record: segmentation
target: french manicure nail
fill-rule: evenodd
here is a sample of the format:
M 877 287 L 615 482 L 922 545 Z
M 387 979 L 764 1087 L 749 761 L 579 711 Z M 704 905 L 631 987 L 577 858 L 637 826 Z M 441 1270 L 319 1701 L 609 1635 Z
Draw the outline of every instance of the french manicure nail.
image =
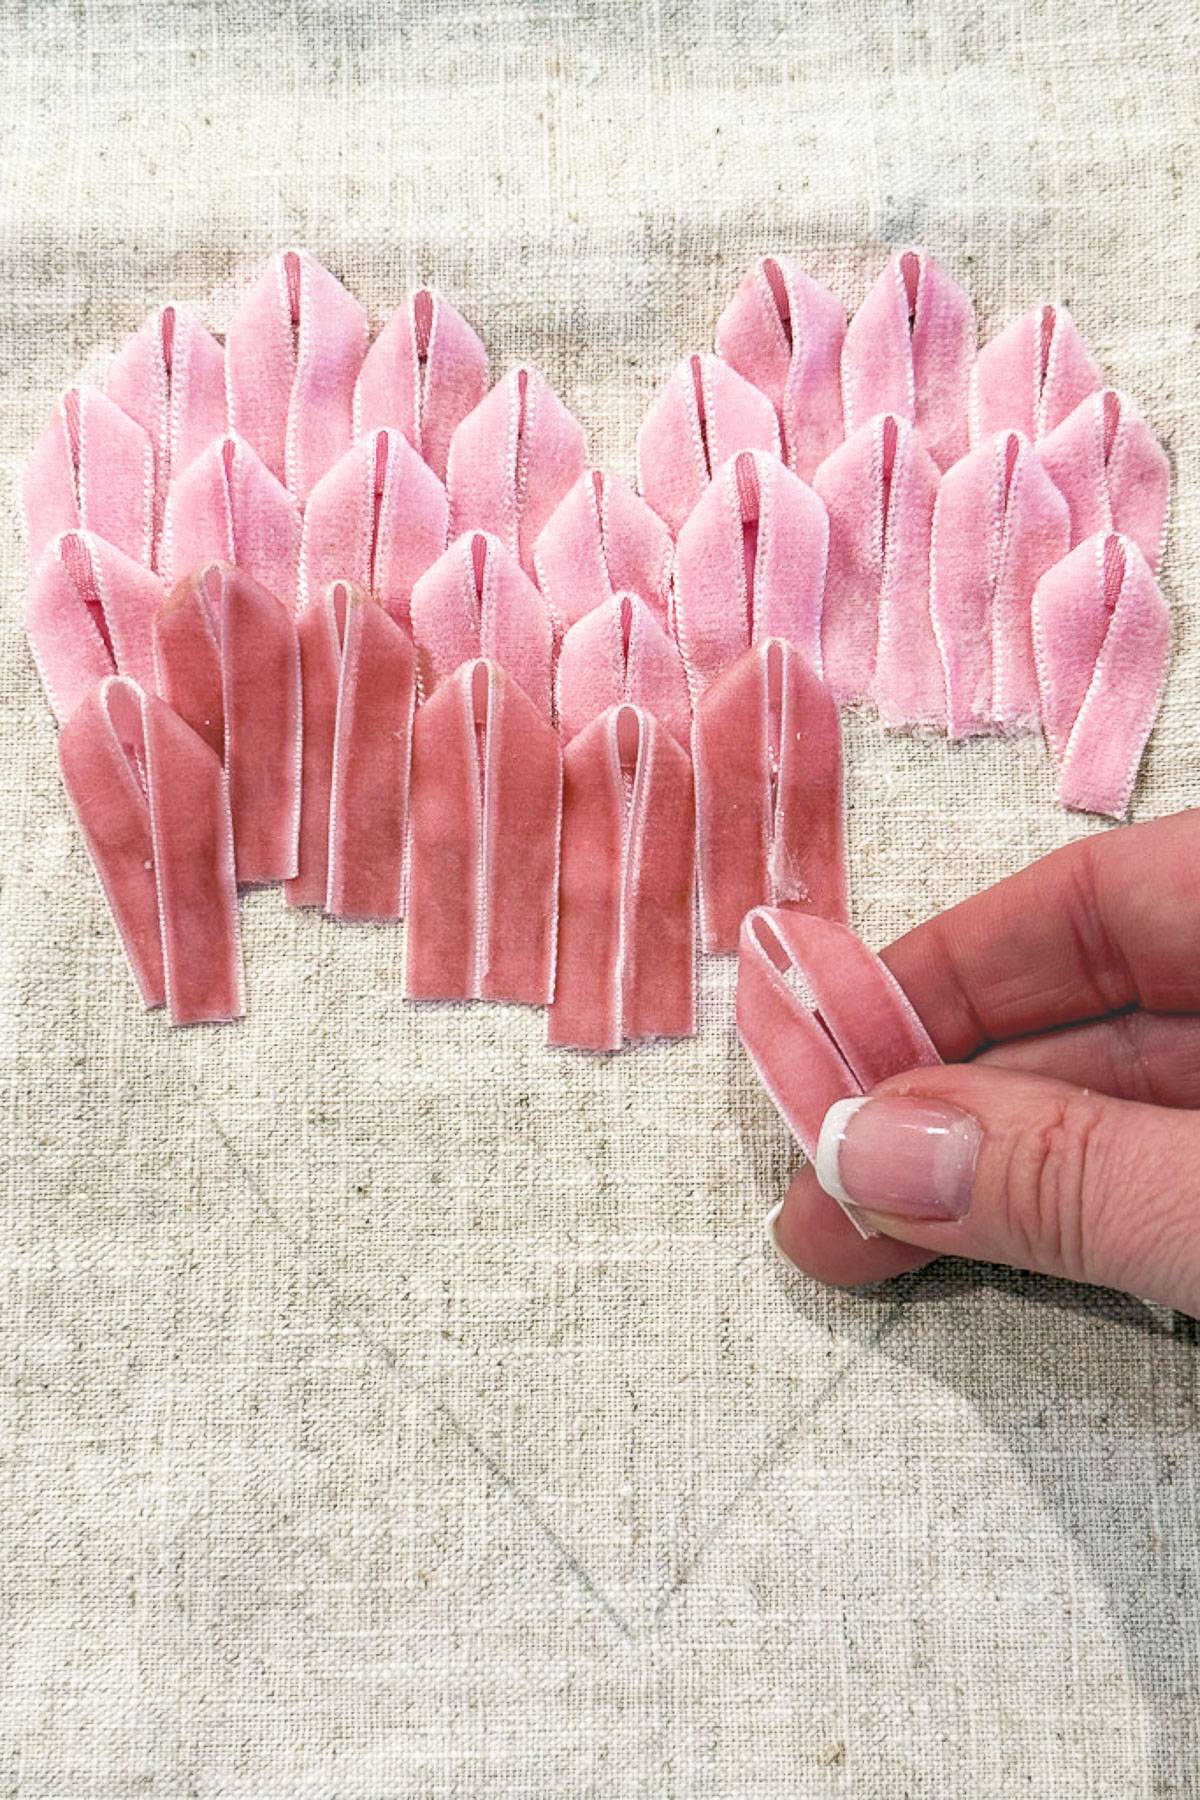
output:
M 777 1224 L 785 1203 L 786 1196 L 775 1203 L 764 1219 L 764 1231 L 780 1261 L 790 1270 L 795 1271 L 795 1266 L 783 1250 L 777 1231 Z
M 917 1096 L 884 1094 L 842 1100 L 830 1107 L 823 1121 L 814 1160 L 821 1187 L 845 1208 L 853 1220 L 858 1209 L 915 1220 L 960 1221 L 969 1211 L 974 1170 L 982 1140 L 981 1126 L 972 1116 L 947 1103 Z

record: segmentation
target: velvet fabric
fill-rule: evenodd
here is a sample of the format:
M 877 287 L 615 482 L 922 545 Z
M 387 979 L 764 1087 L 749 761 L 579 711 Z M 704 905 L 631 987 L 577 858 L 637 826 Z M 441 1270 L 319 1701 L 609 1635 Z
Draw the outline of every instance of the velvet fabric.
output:
M 1168 606 L 1147 562 L 1132 537 L 1100 532 L 1080 545 L 1041 578 L 1033 599 L 1033 633 L 1046 739 L 1057 770 L 1057 797 L 1065 807 L 1124 818 L 1147 740 L 1159 707 L 1170 658 L 1170 619 Z
M 144 429 L 153 447 L 155 476 L 153 523 L 153 550 L 156 568 L 164 507 L 171 478 L 182 471 L 212 440 L 225 434 L 227 423 L 224 350 L 191 310 L 172 304 L 157 310 L 118 350 L 107 372 L 107 396 Z
M 223 760 L 228 784 L 238 883 L 245 884 L 279 881 L 297 874 L 302 734 L 300 657 L 293 613 L 244 571 L 217 562 L 177 585 L 155 620 L 153 642 L 157 692 Z
M 703 695 L 696 710 L 692 746 L 695 786 L 701 944 L 708 954 L 734 952 L 744 914 L 757 904 L 787 905 L 841 922 L 849 918 L 840 721 L 835 700 L 794 645 L 774 638 L 749 649 Z
M 275 255 L 231 317 L 225 347 L 229 430 L 246 440 L 274 476 L 303 504 L 317 481 L 347 449 L 351 440 L 354 387 L 367 349 L 368 328 L 365 310 L 331 273 L 305 251 L 291 250 Z
M 779 424 L 769 398 L 717 355 L 703 353 L 684 358 L 653 402 L 639 429 L 637 444 L 638 485 L 643 497 L 674 533 L 678 533 L 718 467 L 742 449 L 760 449 L 778 458 L 780 451 Z
M 1040 711 L 1031 629 L 1033 591 L 1042 575 L 1068 552 L 1071 536 L 1067 504 L 1049 478 L 1035 449 L 1017 431 L 1002 432 L 970 453 L 942 478 L 935 509 L 931 558 L 931 610 L 946 681 L 948 727 L 953 738 L 991 730 L 1016 731 L 1037 727 Z
M 483 343 L 461 314 L 436 291 L 424 288 L 412 292 L 392 315 L 366 354 L 354 389 L 353 426 L 355 439 L 380 429 L 398 429 L 443 482 L 446 476 L 449 445 L 456 426 L 485 398 L 488 382 L 488 357 Z
M 155 613 L 165 597 L 165 586 L 153 572 L 93 533 L 72 530 L 51 541 L 33 573 L 26 602 L 25 623 L 33 656 L 55 717 L 63 723 L 103 678 L 116 673 L 126 674 L 148 690 L 154 687 L 152 636 Z
M 165 578 L 172 586 L 212 561 L 230 562 L 250 575 L 290 608 L 296 604 L 302 525 L 297 499 L 276 479 L 248 443 L 231 434 L 213 443 L 174 479 L 169 490 L 164 515 L 160 560 Z
M 482 659 L 462 666 L 419 708 L 414 732 L 406 989 L 409 998 L 445 1000 L 485 999 L 544 1005 L 553 995 L 563 762 L 557 734 L 537 708 L 497 664 Z
M 1135 540 L 1152 572 L 1159 569 L 1164 542 L 1171 473 L 1165 451 L 1131 401 L 1110 388 L 1088 396 L 1051 432 L 1039 442 L 1038 450 L 1048 474 L 1068 503 L 1073 545 L 1098 532 L 1124 534 Z
M 829 549 L 821 628 L 821 672 L 840 702 L 874 698 L 887 725 L 945 723 L 944 680 L 929 615 L 929 557 L 931 525 L 939 478 L 937 467 L 913 425 L 896 414 L 884 414 L 866 424 L 833 453 L 814 475 L 814 489 L 826 506 L 829 520 Z
M 976 344 L 976 323 L 973 305 L 965 291 L 927 254 L 908 249 L 890 259 L 847 326 L 842 358 L 842 382 L 846 436 L 850 436 L 877 414 L 890 413 L 912 422 L 938 467 L 945 470 L 968 449 L 968 388 Z
M 63 533 L 81 528 L 107 540 L 128 556 L 147 565 L 152 561 L 154 526 L 154 451 L 148 434 L 98 387 L 84 384 L 67 389 L 57 400 L 51 417 L 23 468 L 21 494 L 30 566 L 34 568 L 51 541 Z
M 224 773 L 216 754 L 168 705 L 121 675 L 105 678 L 74 712 L 58 737 L 63 778 L 145 1006 L 166 1004 L 172 1025 L 239 1018 L 244 1010 L 232 839 Z
M 821 665 L 821 625 L 830 523 L 819 495 L 767 452 L 741 451 L 718 468 L 678 535 L 673 590 L 674 625 L 693 701 L 752 644 L 773 636 L 791 641 L 818 672 Z
M 533 547 L 553 512 L 585 468 L 587 459 L 584 429 L 536 370 L 522 366 L 507 374 L 458 426 L 451 440 L 446 477 L 450 503 L 451 537 L 473 529 L 495 534 L 518 559 L 528 576 L 534 577 Z
M 675 642 L 666 634 L 654 613 L 638 595 L 626 592 L 589 610 L 570 627 L 563 641 L 556 674 L 556 712 L 564 740 L 569 740 L 610 707 L 627 702 L 652 714 L 687 749 L 690 742 L 692 714 L 684 668 Z
M 342 654 L 342 625 L 348 590 L 337 596 L 337 588 L 347 584 L 337 584 L 326 593 L 313 598 L 297 615 L 296 626 L 301 668 L 302 712 L 301 806 L 298 839 L 298 874 L 284 884 L 287 904 L 293 907 L 325 907 L 329 883 L 329 819 Z
M 668 730 L 642 709 L 625 704 L 608 710 L 577 735 L 565 748 L 562 860 L 556 985 L 547 1021 L 550 1045 L 601 1051 L 616 1050 L 628 1039 L 682 1037 L 694 1030 L 694 812 L 690 761 Z
M 970 399 L 971 440 L 974 445 L 1001 431 L 1014 429 L 1035 443 L 1054 431 L 1087 396 L 1104 387 L 1103 374 L 1065 308 L 1043 303 L 1016 320 L 979 351 L 972 373 Z
M 492 534 L 476 531 L 461 535 L 417 582 L 412 597 L 412 620 L 423 692 L 428 695 L 463 663 L 483 657 L 500 664 L 548 721 L 551 717 L 554 628 L 546 601 L 505 545 Z
M 837 296 L 807 275 L 791 257 L 773 256 L 760 259 L 751 267 L 717 323 L 716 352 L 771 400 L 779 420 L 782 453 L 789 468 L 806 481 L 843 438 L 841 359 L 846 327 L 846 311 Z
M 400 431 L 381 427 L 358 439 L 313 488 L 304 512 L 299 585 L 302 602 L 321 595 L 333 581 L 346 580 L 372 594 L 399 625 L 411 631 L 411 597 L 415 582 L 444 551 L 447 541 L 448 503 L 443 484 Z
M 618 476 L 596 469 L 586 469 L 559 503 L 536 541 L 533 557 L 537 583 L 549 604 L 559 638 L 583 615 L 623 592 L 636 593 L 654 613 L 660 624 L 667 628 L 673 549 L 672 535 L 653 509 Z
M 867 1093 L 884 1079 L 911 1069 L 936 1065 L 942 1060 L 906 995 L 884 963 L 846 925 L 797 912 L 760 907 L 746 915 L 740 936 L 736 1009 L 738 1035 L 773 1102 L 808 1156 L 813 1157 L 825 1112 L 835 1102 Z

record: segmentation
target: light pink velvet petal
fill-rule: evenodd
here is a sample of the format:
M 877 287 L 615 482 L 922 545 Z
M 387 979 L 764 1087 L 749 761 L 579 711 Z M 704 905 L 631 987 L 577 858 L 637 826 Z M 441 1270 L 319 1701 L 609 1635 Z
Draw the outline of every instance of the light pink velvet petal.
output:
M 930 606 L 930 553 L 933 517 L 940 478 L 938 468 L 915 429 L 896 424 L 894 437 L 885 424 L 882 444 L 884 477 L 882 560 L 879 572 L 878 629 L 874 675 L 869 693 L 885 725 L 892 728 L 927 725 L 944 728 L 947 719 L 945 677 L 933 627 Z
M 154 687 L 152 636 L 155 613 L 165 597 L 164 583 L 144 565 L 131 559 L 94 533 L 68 532 L 51 542 L 33 573 L 26 605 L 26 627 L 35 661 L 56 717 L 63 723 L 102 678 L 115 673 L 126 674 L 148 690 Z
M 97 387 L 84 385 L 68 389 L 56 402 L 52 418 L 35 445 L 22 473 L 22 497 L 30 564 L 35 565 L 51 541 L 61 533 L 81 528 L 107 540 L 137 562 L 151 563 L 154 522 L 154 450 L 146 431 Z
M 501 540 L 485 532 L 468 532 L 459 537 L 422 577 L 412 591 L 412 618 L 424 694 L 428 694 L 465 662 L 485 657 L 503 667 L 548 721 L 551 715 L 551 674 L 553 658 L 553 625 L 546 601 Z
M 364 593 L 343 592 L 344 625 L 330 791 L 327 912 L 345 919 L 388 921 L 401 917 L 404 851 L 407 827 L 412 736 L 416 697 L 415 655 L 410 637 L 381 606 Z
M 109 677 L 79 706 L 59 737 L 59 753 L 64 779 L 146 1006 L 166 1003 L 173 1025 L 240 1017 L 243 1010 L 236 890 L 225 778 L 216 756 L 167 705 L 123 677 Z
M 763 258 L 751 267 L 717 324 L 716 343 L 718 354 L 771 399 L 780 420 L 782 450 L 788 466 L 806 481 L 843 438 L 841 355 L 846 326 L 845 308 L 831 292 L 805 274 L 794 260 L 781 256 Z
M 410 605 L 414 584 L 446 548 L 448 505 L 443 484 L 398 430 L 380 428 L 356 441 L 314 488 L 305 510 L 301 556 L 301 595 L 307 601 L 323 593 L 333 581 L 346 580 L 368 591 L 406 631 L 411 627 Z
M 978 443 L 1000 431 L 1014 429 L 1036 442 L 1056 429 L 1086 397 L 1104 386 L 1102 373 L 1065 308 L 1043 303 L 1015 321 L 979 351 L 972 375 L 970 409 L 971 443 Z
M 351 443 L 354 386 L 367 349 L 367 319 L 362 307 L 332 274 L 306 252 L 293 250 L 276 255 L 234 313 L 225 339 L 229 427 L 251 445 L 274 476 L 304 503 L 313 487 Z
M 522 366 L 503 378 L 457 428 L 451 441 L 446 478 L 450 501 L 451 536 L 473 529 L 495 534 L 518 559 L 527 574 L 534 577 L 533 549 L 538 537 L 558 504 L 587 465 L 584 430 L 537 371 Z
M 694 947 L 693 938 L 694 816 L 690 761 L 673 737 L 646 712 L 626 704 L 601 715 L 568 744 L 564 754 L 563 839 L 556 985 L 548 1022 L 550 1044 L 601 1051 L 619 1049 L 625 1039 L 686 1037 L 694 1028 Z
M 296 617 L 302 684 L 302 735 L 301 809 L 298 845 L 298 874 L 284 886 L 288 905 L 298 907 L 323 907 L 327 899 L 330 801 L 341 664 L 341 638 L 333 591 L 310 601 Z M 343 615 L 349 592 L 342 595 Z
M 558 735 L 516 684 L 495 664 L 480 660 L 458 668 L 419 709 L 414 732 L 406 992 L 413 999 L 485 999 L 545 1005 L 553 991 L 562 774 Z
M 1057 796 L 1066 807 L 1125 818 L 1141 758 L 1158 709 L 1171 655 L 1169 607 L 1133 538 L 1101 533 L 1085 541 L 1041 578 L 1033 600 L 1033 629 L 1046 738 L 1058 771 Z
M 160 564 L 171 586 L 212 561 L 227 561 L 244 570 L 290 608 L 296 603 L 301 531 L 300 510 L 293 496 L 277 481 L 248 444 L 231 435 L 212 444 L 172 482 L 165 509 Z
M 1028 441 L 1016 432 L 1004 432 L 975 449 L 943 476 L 935 509 L 931 570 L 931 611 L 945 674 L 949 731 L 954 738 L 989 730 L 1011 731 L 1034 728 L 1041 718 L 1031 630 L 1032 597 L 1039 578 L 1068 552 L 1070 533 L 1067 506 Z
M 702 946 L 710 955 L 735 951 L 744 914 L 757 904 L 786 905 L 844 922 L 848 917 L 848 876 L 844 821 L 842 753 L 838 711 L 832 696 L 794 646 L 771 639 L 747 652 L 706 691 L 698 706 L 693 733 L 701 935 Z
M 659 516 L 619 477 L 597 470 L 586 470 L 564 496 L 536 540 L 534 560 L 537 582 L 550 608 L 560 637 L 578 618 L 623 591 L 637 594 L 667 627 L 673 547 L 672 536 Z
M 456 427 L 487 393 L 488 361 L 484 345 L 460 313 L 435 291 L 421 288 L 410 294 L 389 320 L 367 353 L 355 387 L 354 430 L 356 438 L 382 428 L 399 430 L 444 482 L 450 441 Z
M 968 445 L 968 388 L 976 341 L 975 313 L 969 296 L 934 260 L 921 251 L 907 250 L 890 259 L 847 327 L 842 359 L 842 379 L 846 435 L 850 436 L 878 413 L 892 413 L 914 424 L 939 469 L 947 467 L 966 452 Z
M 775 636 L 794 643 L 815 669 L 820 669 L 822 615 L 830 528 L 824 503 L 816 493 L 775 458 L 763 452 L 743 451 L 718 468 L 678 536 L 673 591 L 674 623 L 693 701 L 753 643 Z
M 711 479 L 714 471 L 740 450 L 762 450 L 777 458 L 780 453 L 779 427 L 774 407 L 766 396 L 718 356 L 703 352 L 681 362 L 646 414 L 637 437 L 638 489 L 674 533 L 679 531 Z
M 690 743 L 691 709 L 684 669 L 678 650 L 648 606 L 635 594 L 620 594 L 587 612 L 570 627 L 563 641 L 557 671 L 557 712 L 564 739 L 568 740 L 610 707 L 627 702 L 652 714 L 687 749 Z
M 1115 532 L 1133 537 L 1152 571 L 1159 567 L 1164 540 L 1171 473 L 1166 453 L 1132 403 L 1110 388 L 1088 396 L 1038 447 L 1044 466 L 1068 504 L 1073 545 L 1098 532 Z
M 891 1075 L 941 1062 L 913 1007 L 887 968 L 847 926 L 798 913 L 759 907 L 746 916 L 740 938 L 736 1011 L 738 1034 L 775 1105 L 808 1155 L 813 1157 L 825 1112 L 836 1101 L 861 1095 Z

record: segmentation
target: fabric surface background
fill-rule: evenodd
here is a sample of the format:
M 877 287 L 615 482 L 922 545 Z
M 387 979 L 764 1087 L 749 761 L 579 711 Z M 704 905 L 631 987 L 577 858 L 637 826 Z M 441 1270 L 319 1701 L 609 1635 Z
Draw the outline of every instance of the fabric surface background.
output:
M 1170 448 L 1176 479 L 1166 575 L 1178 639 L 1172 680 L 1134 807 L 1144 817 L 1200 802 L 1200 409 L 1195 22 L 1184 0 L 776 3 L 519 4 L 0 0 L 0 454 L 4 1106 L 0 1794 L 33 1797 L 736 1796 L 740 1799 L 1190 1795 L 1200 1791 L 1200 1461 L 1194 1328 L 1157 1309 L 1032 1278 L 944 1266 L 872 1295 L 834 1295 L 784 1276 L 760 1234 L 794 1153 L 733 1038 L 730 970 L 706 965 L 699 1041 L 600 1060 L 546 1052 L 542 1015 L 400 1004 L 400 931 L 336 928 L 259 891 L 244 902 L 250 1015 L 240 1028 L 175 1032 L 140 1010 L 57 778 L 53 731 L 19 627 L 24 578 L 14 476 L 58 389 L 172 296 L 224 326 L 232 297 L 273 248 L 299 241 L 328 262 L 379 317 L 418 278 L 439 284 L 487 338 L 497 372 L 524 356 L 540 365 L 586 424 L 595 458 L 631 474 L 636 423 L 677 357 L 709 343 L 717 314 L 752 255 L 787 249 L 852 304 L 891 247 L 922 242 L 974 293 L 985 334 L 1043 296 L 1065 300 L 1116 383 L 1134 395 Z M 874 945 L 1089 826 L 1057 810 L 1040 746 L 889 739 L 866 717 L 848 729 L 854 921 Z

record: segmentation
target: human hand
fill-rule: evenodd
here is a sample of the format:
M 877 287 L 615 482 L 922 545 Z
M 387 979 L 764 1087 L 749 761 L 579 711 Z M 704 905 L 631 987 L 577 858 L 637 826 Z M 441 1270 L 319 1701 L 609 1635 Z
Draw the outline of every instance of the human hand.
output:
M 793 1266 L 831 1284 L 854 1285 L 879 1281 L 949 1253 L 1119 1288 L 1200 1316 L 1200 903 L 1200 808 L 1179 815 L 1078 840 L 921 926 L 881 952 L 948 1064 L 890 1078 L 863 1101 L 841 1103 L 826 1115 L 815 1165 L 801 1170 L 770 1222 L 777 1247 Z M 866 1227 L 881 1235 L 864 1241 L 831 1194 L 838 1183 Z

